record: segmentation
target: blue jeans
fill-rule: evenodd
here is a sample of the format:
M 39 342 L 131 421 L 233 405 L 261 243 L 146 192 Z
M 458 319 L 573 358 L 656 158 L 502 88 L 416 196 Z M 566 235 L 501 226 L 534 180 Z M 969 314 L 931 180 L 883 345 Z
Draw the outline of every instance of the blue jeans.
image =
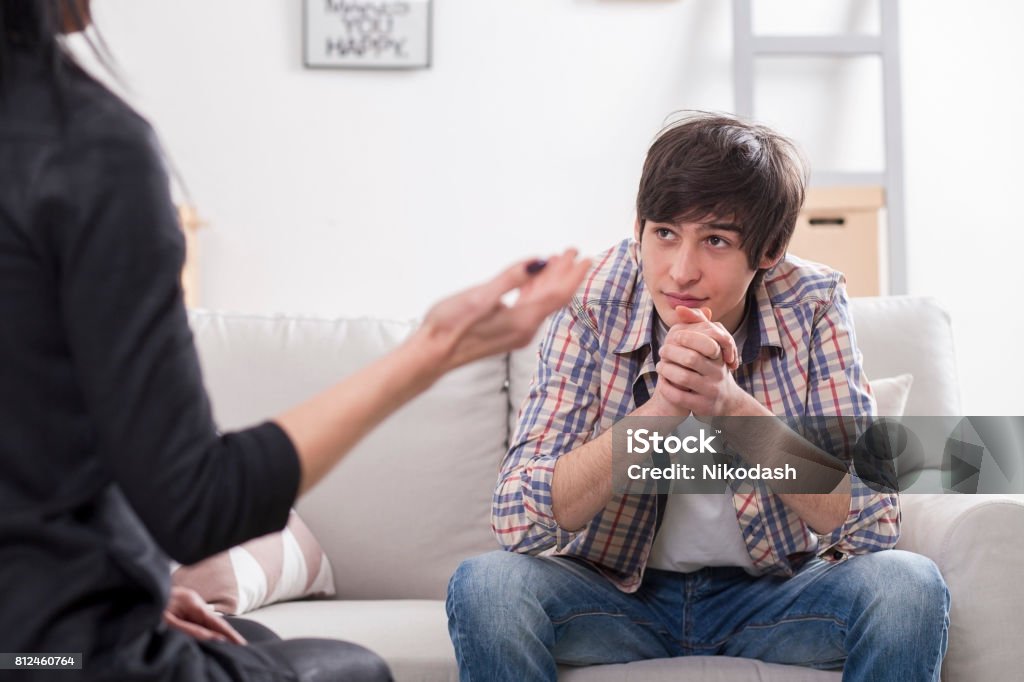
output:
M 949 591 L 932 560 L 901 550 L 887 550 L 832 564 L 813 558 L 792 578 L 754 577 L 737 568 L 706 568 L 687 574 L 648 569 L 638 592 L 625 595 L 589 566 L 566 558 L 533 556 L 497 551 L 463 561 L 454 574 L 448 589 L 447 613 L 462 682 L 556 680 L 556 665 L 591 665 L 690 655 L 721 655 L 825 669 L 843 668 L 843 680 L 937 680 L 947 644 Z

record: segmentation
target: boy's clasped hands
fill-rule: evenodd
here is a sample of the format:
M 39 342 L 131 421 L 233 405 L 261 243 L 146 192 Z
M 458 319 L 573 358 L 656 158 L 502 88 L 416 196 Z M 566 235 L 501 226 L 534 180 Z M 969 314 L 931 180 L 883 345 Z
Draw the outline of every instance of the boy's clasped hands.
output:
M 677 306 L 675 310 L 679 321 L 669 329 L 659 350 L 660 359 L 655 368 L 659 376 L 653 399 L 659 401 L 674 414 L 684 417 L 692 414 L 705 422 L 711 417 L 726 416 L 734 413 L 740 402 L 747 394 L 736 384 L 732 372 L 739 367 L 739 353 L 732 335 L 721 323 L 713 322 L 711 309 Z

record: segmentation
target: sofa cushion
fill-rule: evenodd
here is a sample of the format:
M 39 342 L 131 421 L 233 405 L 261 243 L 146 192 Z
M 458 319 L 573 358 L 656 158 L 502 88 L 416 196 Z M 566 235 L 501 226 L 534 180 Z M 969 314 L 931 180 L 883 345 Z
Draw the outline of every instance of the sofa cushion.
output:
M 893 377 L 887 377 L 871 380 L 870 385 L 876 401 L 878 416 L 889 417 L 900 417 L 904 414 L 913 383 L 913 376 L 909 374 L 903 374 Z
M 300 500 L 297 508 L 331 559 L 339 599 L 417 598 L 443 598 L 450 575 L 462 559 L 497 548 L 489 523 L 491 496 L 506 441 L 507 398 L 504 388 L 508 358 L 498 357 L 477 362 L 450 373 L 418 399 L 406 405 L 361 442 L 322 482 Z M 278 414 L 367 364 L 399 344 L 414 329 L 411 323 L 364 319 L 342 320 L 237 315 L 193 311 L 190 317 L 215 415 L 222 428 L 239 427 Z
M 764 682 L 840 682 L 843 673 L 836 671 L 823 671 L 807 668 L 767 663 L 755 660 L 720 656 L 692 656 L 680 658 L 639 661 L 625 664 L 594 666 L 579 668 L 559 667 L 559 682 L 620 682 L 625 680 L 641 682 L 678 682 L 682 681 L 719 682 L 753 681 Z

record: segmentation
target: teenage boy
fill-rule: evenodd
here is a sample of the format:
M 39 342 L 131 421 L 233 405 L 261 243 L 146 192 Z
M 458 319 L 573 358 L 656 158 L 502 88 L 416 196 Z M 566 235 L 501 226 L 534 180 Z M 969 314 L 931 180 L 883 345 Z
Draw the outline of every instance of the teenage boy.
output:
M 613 487 L 612 426 L 626 417 L 673 417 L 692 432 L 710 418 L 746 416 L 831 417 L 815 443 L 835 455 L 849 453 L 859 424 L 876 411 L 856 343 L 842 274 L 784 254 L 804 199 L 805 167 L 791 142 L 765 127 L 718 115 L 694 114 L 663 131 L 648 152 L 640 183 L 634 235 L 599 256 L 573 301 L 553 318 L 539 349 L 538 368 L 493 494 L 492 525 L 504 549 L 462 562 L 451 580 L 446 607 L 462 681 L 555 680 L 557 664 L 589 665 L 688 655 L 721 655 L 826 669 L 842 667 L 847 680 L 937 680 L 947 641 L 949 593 L 935 565 L 924 557 L 892 549 L 899 535 L 899 499 L 894 493 L 876 491 L 842 466 L 823 494 L 810 494 L 770 481 L 731 486 L 723 493 L 662 495 L 617 493 Z M 774 443 L 747 439 L 739 454 L 749 463 L 780 462 Z M 802 476 L 820 475 L 811 459 L 789 458 Z

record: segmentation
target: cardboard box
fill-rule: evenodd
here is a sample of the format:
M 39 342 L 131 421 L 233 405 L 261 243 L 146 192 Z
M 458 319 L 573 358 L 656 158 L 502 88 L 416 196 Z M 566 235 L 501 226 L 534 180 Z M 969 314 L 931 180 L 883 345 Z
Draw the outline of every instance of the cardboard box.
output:
M 882 234 L 884 230 L 884 190 L 880 187 L 813 187 L 808 189 L 807 197 L 788 250 L 792 254 L 808 260 L 820 262 L 844 273 L 847 280 L 847 289 L 850 296 L 877 296 L 887 293 L 887 284 L 882 277 L 885 272 Z

